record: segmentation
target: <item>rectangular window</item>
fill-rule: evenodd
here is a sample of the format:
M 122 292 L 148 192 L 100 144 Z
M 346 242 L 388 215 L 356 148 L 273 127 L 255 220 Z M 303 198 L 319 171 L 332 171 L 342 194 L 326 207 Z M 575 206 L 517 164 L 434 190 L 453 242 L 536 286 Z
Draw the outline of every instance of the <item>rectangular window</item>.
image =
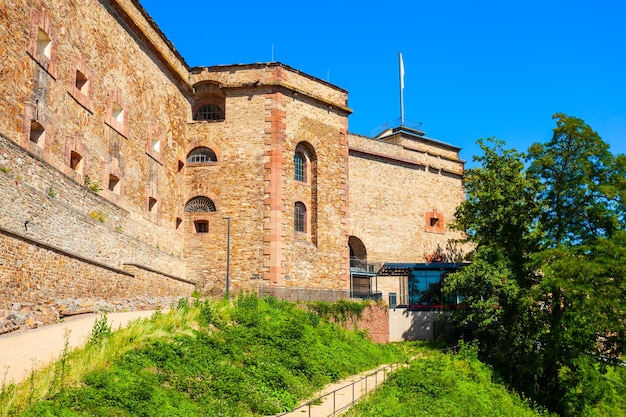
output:
M 209 229 L 208 221 L 202 220 L 198 220 L 194 222 L 194 224 L 196 233 L 208 233 Z

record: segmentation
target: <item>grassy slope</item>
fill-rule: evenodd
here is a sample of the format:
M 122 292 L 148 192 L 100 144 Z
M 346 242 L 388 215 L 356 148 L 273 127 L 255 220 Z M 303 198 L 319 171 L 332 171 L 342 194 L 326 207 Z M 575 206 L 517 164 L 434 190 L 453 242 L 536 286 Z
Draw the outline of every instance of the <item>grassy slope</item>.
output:
M 94 327 L 94 341 L 82 350 L 65 354 L 60 362 L 42 375 L 37 374 L 20 387 L 4 386 L 0 395 L 4 415 L 51 416 L 178 416 L 203 415 L 236 417 L 271 414 L 294 407 L 302 399 L 308 397 L 328 383 L 373 367 L 406 358 L 397 345 L 374 345 L 363 333 L 346 331 L 322 318 L 318 313 L 308 312 L 291 303 L 245 295 L 240 297 L 231 305 L 225 302 L 207 302 L 192 306 L 182 305 L 171 313 L 157 315 L 150 320 L 111 334 L 103 323 Z
M 380 346 L 372 344 L 362 333 L 346 331 L 322 318 L 334 310 L 344 317 L 349 310 L 360 311 L 358 307 L 318 305 L 308 312 L 292 304 L 270 299 L 260 300 L 254 296 L 241 296 L 232 305 L 225 302 L 206 302 L 191 306 L 184 304 L 166 314 L 156 314 L 149 320 L 136 322 L 124 329 L 111 334 L 104 320 L 94 326 L 92 340 L 86 348 L 62 355 L 61 360 L 19 386 L 3 384 L 0 393 L 0 416 L 181 416 L 204 415 L 233 417 L 272 414 L 292 407 L 328 383 L 380 364 L 405 359 L 402 348 L 413 353 L 417 350 L 414 344 Z M 432 352 L 393 375 L 385 385 L 347 415 L 354 416 L 397 416 L 402 415 L 457 416 L 533 416 L 540 415 L 496 382 L 490 369 L 478 361 L 471 350 L 465 350 L 458 357 Z M 625 370 L 619 369 L 606 376 L 613 379 L 614 393 L 593 415 L 623 415 Z
M 410 366 L 393 374 L 382 389 L 378 390 L 345 415 L 349 417 L 394 417 L 402 415 L 445 416 L 515 417 L 538 416 L 542 414 L 533 410 L 515 394 L 508 391 L 501 385 L 493 382 L 493 373 L 489 368 L 477 360 L 470 347 L 458 355 L 453 355 L 434 352 L 423 358 L 412 362 Z

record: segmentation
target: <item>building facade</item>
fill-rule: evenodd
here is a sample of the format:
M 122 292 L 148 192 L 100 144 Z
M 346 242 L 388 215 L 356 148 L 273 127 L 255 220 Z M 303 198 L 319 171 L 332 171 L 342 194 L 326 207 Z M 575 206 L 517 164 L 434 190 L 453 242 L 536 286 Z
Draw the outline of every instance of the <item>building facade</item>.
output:
M 136 0 L 111 0 L 76 2 L 65 0 L 5 0 L 0 7 L 0 92 L 4 107 L 0 120 L 0 254 L 1 309 L 16 301 L 38 302 L 53 297 L 127 297 L 135 294 L 185 296 L 195 289 L 206 294 L 221 294 L 226 290 L 252 290 L 260 286 L 346 291 L 352 287 L 351 258 L 371 263 L 390 261 L 422 262 L 458 236 L 447 228 L 462 198 L 463 163 L 456 147 L 426 137 L 423 132 L 401 127 L 371 138 L 348 133 L 347 91 L 278 62 L 190 68 Z

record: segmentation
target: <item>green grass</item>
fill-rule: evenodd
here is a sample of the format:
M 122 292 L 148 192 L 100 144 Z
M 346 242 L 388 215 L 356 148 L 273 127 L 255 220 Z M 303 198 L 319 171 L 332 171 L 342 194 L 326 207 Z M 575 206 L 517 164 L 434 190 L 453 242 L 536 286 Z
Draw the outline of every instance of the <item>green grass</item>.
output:
M 313 311 L 271 298 L 261 299 L 253 295 L 241 295 L 230 304 L 227 300 L 187 303 L 185 299 L 171 312 L 155 314 L 151 319 L 134 323 L 127 328 L 111 333 L 102 319 L 95 327 L 89 343 L 84 349 L 64 353 L 63 360 L 18 386 L 4 385 L 0 397 L 2 416 L 189 416 L 202 415 L 235 417 L 273 414 L 295 407 L 301 400 L 309 398 L 326 384 L 384 363 L 406 360 L 406 356 L 400 345 L 375 345 L 361 332 L 344 330 Z
M 492 370 L 476 359 L 475 352 L 471 347 L 457 355 L 431 352 L 411 363 L 409 367 L 402 369 L 391 375 L 384 385 L 347 413 L 346 417 L 395 417 L 405 415 L 439 417 L 468 417 L 472 416 L 489 417 L 527 417 L 543 415 L 538 411 L 534 410 L 514 393 L 509 392 L 505 387 L 495 382 Z

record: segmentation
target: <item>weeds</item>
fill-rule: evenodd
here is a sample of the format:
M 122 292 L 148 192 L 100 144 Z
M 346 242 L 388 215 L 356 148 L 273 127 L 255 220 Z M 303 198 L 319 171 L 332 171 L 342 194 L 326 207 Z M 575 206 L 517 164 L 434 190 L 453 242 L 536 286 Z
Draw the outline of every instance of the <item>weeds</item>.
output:
M 90 191 L 97 193 L 101 191 L 103 189 L 99 181 L 95 180 L 92 180 L 88 175 L 84 175 L 84 186 Z
M 57 195 L 57 193 L 51 185 L 48 189 L 47 191 L 47 195 L 51 198 L 55 198 Z
M 101 343 L 103 339 L 108 338 L 112 334 L 112 330 L 111 326 L 108 322 L 107 312 L 104 312 L 100 317 L 96 318 L 89 336 L 88 344 L 93 345 Z
M 102 223 L 104 223 L 106 219 L 106 214 L 100 211 L 91 211 L 89 214 L 90 217 Z
M 5 166 L 1 166 L 0 168 L 0 172 L 7 174 L 10 174 L 11 170 L 7 167 Z

